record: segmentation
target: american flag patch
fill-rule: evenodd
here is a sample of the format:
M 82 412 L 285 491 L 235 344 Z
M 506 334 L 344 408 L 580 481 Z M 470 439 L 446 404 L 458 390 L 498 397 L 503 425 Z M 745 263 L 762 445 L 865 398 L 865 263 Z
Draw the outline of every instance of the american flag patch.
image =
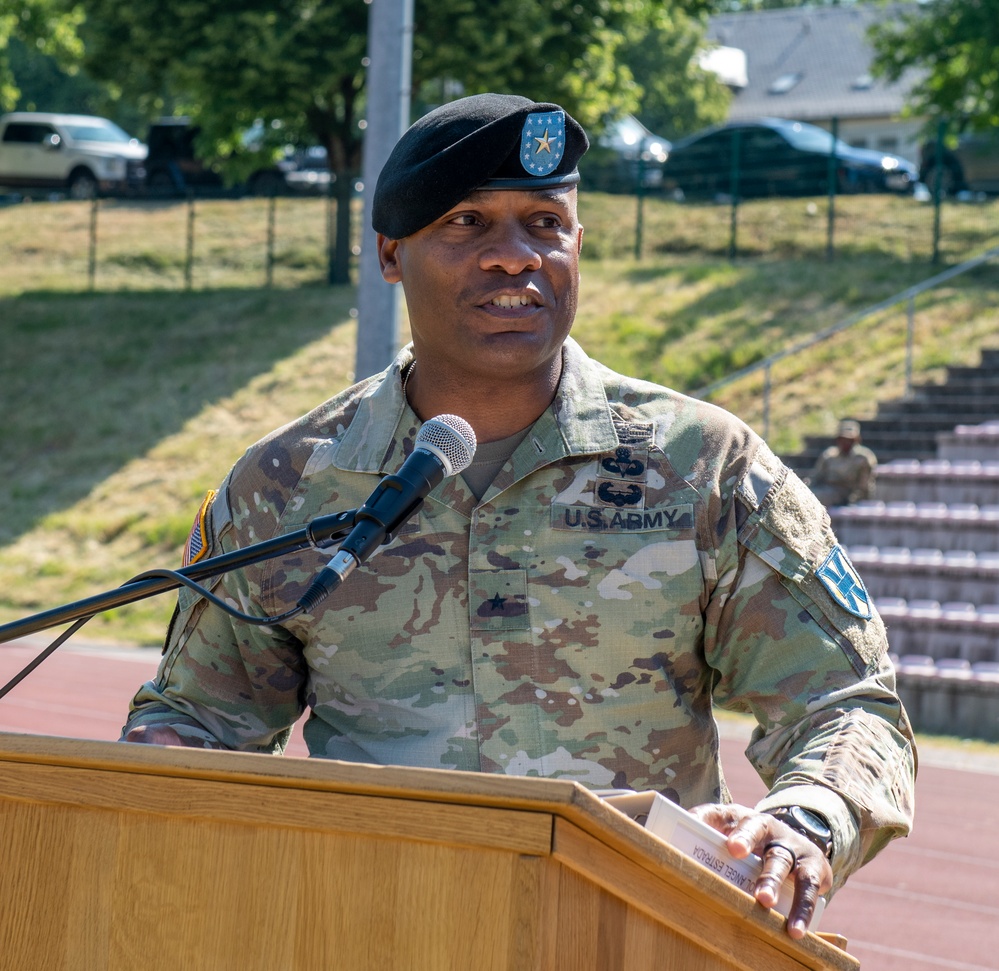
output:
M 206 524 L 207 515 L 217 494 L 217 490 L 210 490 L 207 494 L 197 513 L 185 546 L 182 565 L 185 567 L 198 561 L 204 556 L 208 549 L 208 540 Z

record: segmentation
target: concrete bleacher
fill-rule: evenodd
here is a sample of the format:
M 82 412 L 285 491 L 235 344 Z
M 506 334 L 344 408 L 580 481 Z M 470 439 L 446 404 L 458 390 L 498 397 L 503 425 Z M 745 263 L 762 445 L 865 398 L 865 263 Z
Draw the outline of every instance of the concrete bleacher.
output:
M 999 348 L 983 348 L 980 353 L 981 363 L 977 366 L 947 366 L 944 380 L 939 383 L 915 384 L 905 398 L 878 403 L 876 414 L 862 422 L 864 444 L 872 448 L 884 465 L 896 460 L 922 459 L 999 461 Z M 833 443 L 833 437 L 828 436 L 806 436 L 801 452 L 783 457 L 788 465 L 804 475 L 812 469 L 822 450 Z
M 877 500 L 829 509 L 834 529 L 860 573 L 887 626 L 901 697 L 917 730 L 999 740 L 999 420 L 960 426 L 937 434 L 937 454 L 933 457 L 894 459 L 878 467 Z
M 954 430 L 937 434 L 937 451 L 939 459 L 954 462 L 972 461 L 987 462 L 999 462 L 999 420 L 990 420 L 974 425 L 957 425 Z
M 894 656 L 899 694 L 913 724 L 918 731 L 984 739 L 991 741 L 999 741 L 999 664 L 983 662 L 972 664 L 962 660 L 935 660 L 928 656 Z
M 969 503 L 864 501 L 848 507 L 832 508 L 830 514 L 834 528 L 842 543 L 847 546 L 893 547 L 948 550 L 952 549 L 980 553 L 999 551 L 999 503 L 983 505 Z

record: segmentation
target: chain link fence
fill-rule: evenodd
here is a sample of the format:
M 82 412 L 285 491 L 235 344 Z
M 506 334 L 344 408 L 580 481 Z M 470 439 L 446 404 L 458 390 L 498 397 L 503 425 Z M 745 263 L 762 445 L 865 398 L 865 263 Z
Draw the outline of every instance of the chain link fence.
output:
M 254 198 L 193 198 L 175 201 L 100 199 L 85 201 L 26 201 L 0 208 L 0 263 L 9 271 L 16 266 L 16 290 L 209 289 L 231 287 L 288 287 L 329 282 L 336 259 L 336 224 L 338 200 L 333 196 Z M 356 204 L 348 258 L 357 257 L 360 205 Z
M 944 121 L 916 151 L 919 157 L 912 161 L 890 153 L 853 147 L 838 139 L 839 119 L 832 119 L 830 130 L 777 118 L 720 127 L 678 144 L 658 171 L 662 183 L 651 193 L 643 166 L 638 167 L 633 191 L 638 201 L 634 249 L 637 258 L 647 251 L 701 251 L 734 259 L 762 254 L 832 258 L 839 254 L 862 257 L 876 235 L 879 249 L 901 259 L 937 263 L 965 258 L 975 247 L 999 235 L 999 133 L 948 135 L 956 126 Z M 661 214 L 659 231 L 646 224 L 646 210 L 665 197 L 678 203 L 672 218 Z
M 232 199 L 39 201 L 0 206 L 0 266 L 15 274 L 14 290 L 213 289 L 227 287 L 289 287 L 329 283 L 336 260 L 337 199 L 331 196 Z M 600 227 L 585 237 L 584 257 L 591 259 L 687 256 L 707 258 L 801 260 L 864 259 L 875 255 L 905 262 L 950 265 L 975 255 L 999 240 L 999 196 L 973 192 L 930 191 L 920 184 L 915 193 L 831 194 L 824 196 L 741 198 L 737 195 L 679 201 L 663 192 L 638 191 L 634 196 L 581 192 L 580 211 L 584 225 Z M 349 253 L 339 256 L 355 267 L 360 244 L 361 200 L 351 200 Z
M 982 194 L 964 198 L 946 197 L 935 199 L 918 196 L 866 195 L 837 195 L 829 197 L 700 200 L 679 202 L 648 195 L 638 195 L 632 230 L 632 251 L 636 257 L 688 253 L 735 259 L 759 258 L 829 260 L 883 254 L 901 261 L 944 265 L 969 257 L 999 237 L 999 198 Z M 617 249 L 627 249 L 623 241 Z

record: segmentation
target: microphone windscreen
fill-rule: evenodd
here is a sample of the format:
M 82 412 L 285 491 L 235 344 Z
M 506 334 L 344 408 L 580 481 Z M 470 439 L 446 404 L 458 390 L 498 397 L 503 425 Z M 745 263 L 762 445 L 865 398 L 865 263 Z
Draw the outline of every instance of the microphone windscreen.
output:
M 465 470 L 471 463 L 477 445 L 474 431 L 469 423 L 459 416 L 448 414 L 443 414 L 429 420 L 423 424 L 416 436 L 415 446 L 432 452 L 440 458 L 449 476 L 459 474 Z

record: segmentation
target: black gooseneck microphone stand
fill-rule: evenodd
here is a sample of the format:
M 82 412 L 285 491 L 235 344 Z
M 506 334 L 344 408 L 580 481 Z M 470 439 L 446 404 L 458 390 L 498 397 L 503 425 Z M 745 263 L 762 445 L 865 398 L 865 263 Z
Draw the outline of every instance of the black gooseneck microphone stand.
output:
M 184 585 L 194 585 L 211 577 L 309 547 L 323 552 L 337 539 L 347 534 L 355 523 L 357 511 L 353 509 L 340 513 L 318 517 L 308 525 L 284 535 L 229 553 L 206 559 L 177 570 L 149 571 L 136 577 L 117 588 L 0 626 L 0 644 L 68 622 L 76 621 L 0 690 L 0 699 L 17 685 L 92 617 L 100 612 L 153 596 Z M 261 618 L 262 623 L 277 622 L 276 618 Z

